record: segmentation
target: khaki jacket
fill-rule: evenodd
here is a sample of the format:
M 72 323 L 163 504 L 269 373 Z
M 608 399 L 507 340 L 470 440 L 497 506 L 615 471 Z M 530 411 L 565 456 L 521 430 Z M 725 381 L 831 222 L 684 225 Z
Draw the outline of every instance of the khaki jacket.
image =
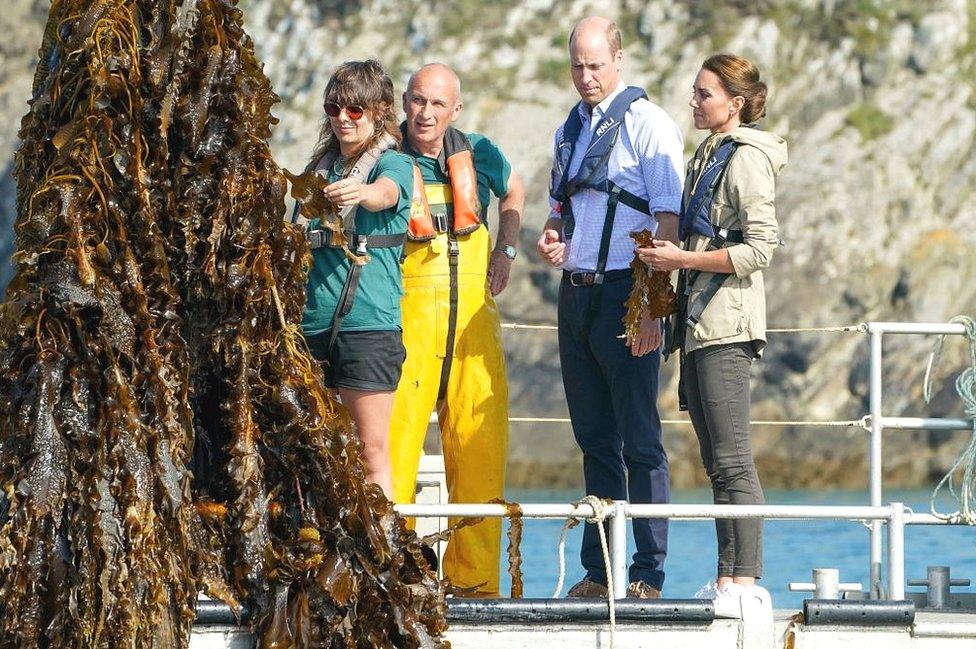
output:
M 787 161 L 787 144 L 778 135 L 748 127 L 740 127 L 729 133 L 708 140 L 700 145 L 689 165 L 684 191 L 686 203 L 699 170 L 716 146 L 728 138 L 742 143 L 730 159 L 721 183 L 716 191 L 711 209 L 711 222 L 722 228 L 743 230 L 744 243 L 731 245 L 727 248 L 735 273 L 725 281 L 703 312 L 699 323 L 693 329 L 685 329 L 684 353 L 710 345 L 755 341 L 756 353 L 760 354 L 766 342 L 766 320 L 765 297 L 762 270 L 769 266 L 774 250 L 779 246 L 779 232 L 775 209 L 775 178 Z M 711 278 L 713 273 L 701 272 L 692 287 L 689 304 L 693 303 Z M 704 251 L 708 244 L 708 239 L 694 234 L 686 244 L 689 250 Z

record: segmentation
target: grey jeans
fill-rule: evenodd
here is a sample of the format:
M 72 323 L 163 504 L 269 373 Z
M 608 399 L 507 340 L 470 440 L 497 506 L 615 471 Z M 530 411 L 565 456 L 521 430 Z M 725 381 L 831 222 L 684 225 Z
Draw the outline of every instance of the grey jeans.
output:
M 764 497 L 754 462 L 749 433 L 750 395 L 750 369 L 754 354 L 752 343 L 747 342 L 709 346 L 695 350 L 685 357 L 682 372 L 690 417 L 699 440 L 702 460 L 711 483 L 715 504 L 764 504 Z M 716 519 L 718 545 L 718 576 L 760 577 L 762 572 L 762 519 Z

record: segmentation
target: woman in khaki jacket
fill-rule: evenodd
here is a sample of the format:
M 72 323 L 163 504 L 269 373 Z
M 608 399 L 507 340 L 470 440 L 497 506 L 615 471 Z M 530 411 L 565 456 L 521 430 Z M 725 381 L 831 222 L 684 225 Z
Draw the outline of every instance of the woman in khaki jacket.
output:
M 679 291 L 689 285 L 688 298 L 676 318 L 672 350 L 680 348 L 682 396 L 699 439 L 702 459 L 712 486 L 715 504 L 764 504 L 763 494 L 754 463 L 749 434 L 750 366 L 765 346 L 765 300 L 762 271 L 768 266 L 779 239 L 774 203 L 776 175 L 787 161 L 787 147 L 781 137 L 749 127 L 765 115 L 766 88 L 755 65 L 736 55 L 720 54 L 707 58 L 696 78 L 691 103 L 696 128 L 711 131 L 688 165 L 682 212 L 682 248 L 664 240 L 639 250 L 640 257 L 652 270 L 679 271 Z M 717 520 L 718 552 L 717 582 L 708 584 L 697 596 L 715 598 L 716 614 L 737 615 L 740 595 L 747 593 L 769 601 L 767 592 L 754 585 L 762 570 L 762 521 L 758 519 Z

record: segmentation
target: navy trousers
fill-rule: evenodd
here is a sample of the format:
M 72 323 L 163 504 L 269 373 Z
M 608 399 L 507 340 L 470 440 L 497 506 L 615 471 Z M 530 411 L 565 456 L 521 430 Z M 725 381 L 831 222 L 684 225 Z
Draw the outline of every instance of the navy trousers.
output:
M 558 337 L 562 378 L 574 434 L 583 455 L 586 493 L 605 498 L 628 500 L 633 503 L 668 503 L 670 494 L 668 460 L 663 446 L 660 420 L 657 405 L 660 352 L 656 351 L 639 358 L 633 356 L 625 341 L 616 337 L 623 333 L 624 304 L 633 283 L 629 275 L 603 285 L 598 309 L 587 329 L 585 320 L 594 291 L 592 287 L 572 287 L 565 272 L 559 291 L 558 314 Z M 636 547 L 629 573 L 630 581 L 641 580 L 659 590 L 663 587 L 668 524 L 666 519 L 632 519 Z M 581 562 L 591 580 L 606 584 L 606 571 L 596 525 L 586 524 L 581 551 Z

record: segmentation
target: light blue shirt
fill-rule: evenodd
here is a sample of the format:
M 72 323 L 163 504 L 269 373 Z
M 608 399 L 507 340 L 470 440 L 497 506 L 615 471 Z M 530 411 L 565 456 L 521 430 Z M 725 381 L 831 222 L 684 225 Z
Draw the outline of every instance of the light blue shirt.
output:
M 651 212 L 679 212 L 682 194 L 683 170 L 683 137 L 677 125 L 662 108 L 646 99 L 640 99 L 632 103 L 624 118 L 623 126 L 608 161 L 608 179 L 636 196 L 648 200 Z M 579 191 L 571 197 L 575 228 L 563 268 L 572 271 L 592 271 L 596 269 L 608 197 L 606 193 L 587 188 Z M 613 226 L 606 270 L 627 269 L 633 259 L 635 245 L 628 233 L 645 229 L 656 232 L 658 220 L 618 202 Z M 617 89 L 590 111 L 582 101 L 578 107 L 582 126 L 569 167 L 569 177 L 573 178 L 578 171 L 594 130 L 617 95 L 627 87 L 622 81 Z M 555 150 L 562 138 L 563 126 L 555 134 Z M 550 217 L 559 218 L 554 202 L 550 199 L 553 209 Z

